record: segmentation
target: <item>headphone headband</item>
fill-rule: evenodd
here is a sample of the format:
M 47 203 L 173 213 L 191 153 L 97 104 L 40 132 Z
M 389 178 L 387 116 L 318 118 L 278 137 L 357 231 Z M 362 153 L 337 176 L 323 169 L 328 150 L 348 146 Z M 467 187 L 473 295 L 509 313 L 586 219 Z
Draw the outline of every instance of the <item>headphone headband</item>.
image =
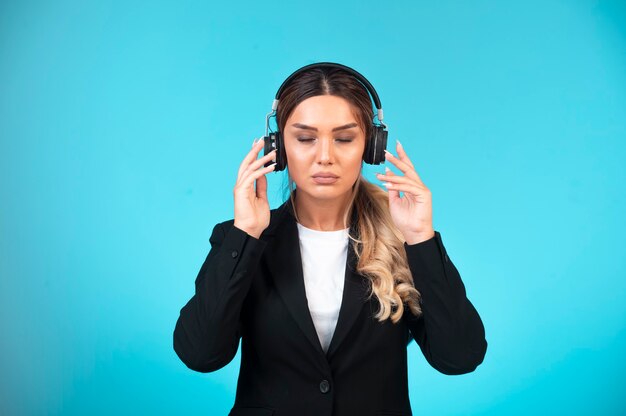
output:
M 355 77 L 365 86 L 374 102 L 377 112 L 377 117 L 380 124 L 385 128 L 388 126 L 383 122 L 384 116 L 382 106 L 378 95 L 372 84 L 361 74 L 357 71 L 345 65 L 332 62 L 320 62 L 307 65 L 297 70 L 284 80 L 280 86 L 276 94 L 272 104 L 272 111 L 266 115 L 266 137 L 269 132 L 269 118 L 274 115 L 277 109 L 282 92 L 292 79 L 302 72 L 311 69 L 319 67 L 327 67 L 338 68 L 346 71 Z
M 379 97 L 372 84 L 361 74 L 355 70 L 347 66 L 341 64 L 330 62 L 321 62 L 307 65 L 295 71 L 286 79 L 284 81 L 279 88 L 275 96 L 275 100 L 279 100 L 283 90 L 288 83 L 300 73 L 310 69 L 323 66 L 342 69 L 350 73 L 358 79 L 369 91 L 373 99 L 377 109 L 382 110 L 382 108 Z

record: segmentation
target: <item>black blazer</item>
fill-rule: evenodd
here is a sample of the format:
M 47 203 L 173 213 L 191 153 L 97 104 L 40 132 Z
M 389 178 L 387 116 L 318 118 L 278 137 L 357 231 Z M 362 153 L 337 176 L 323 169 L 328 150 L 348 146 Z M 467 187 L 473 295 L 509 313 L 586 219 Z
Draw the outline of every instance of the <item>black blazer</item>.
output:
M 173 347 L 178 356 L 189 369 L 205 373 L 218 370 L 228 364 L 236 354 L 241 339 L 242 352 L 235 402 L 229 415 L 319 416 L 412 415 L 408 390 L 407 345 L 415 339 L 428 363 L 442 374 L 456 375 L 472 372 L 483 361 L 487 346 L 483 323 L 472 303 L 467 299 L 464 285 L 456 268 L 448 256 L 439 232 L 435 231 L 435 237 L 417 244 L 405 246 L 415 286 L 422 294 L 422 316 L 416 319 L 406 306 L 402 320 L 395 324 L 388 321 L 381 323 L 372 316 L 379 309 L 376 297 L 366 300 L 368 280 L 355 272 L 356 257 L 349 243 L 343 296 L 337 323 L 327 354 L 321 347 L 307 304 L 296 223 L 291 204 L 289 200 L 271 212 L 270 224 L 258 240 L 233 225 L 233 220 L 216 224 L 210 237 L 211 249 L 195 280 L 195 294 L 180 311 L 173 335 Z

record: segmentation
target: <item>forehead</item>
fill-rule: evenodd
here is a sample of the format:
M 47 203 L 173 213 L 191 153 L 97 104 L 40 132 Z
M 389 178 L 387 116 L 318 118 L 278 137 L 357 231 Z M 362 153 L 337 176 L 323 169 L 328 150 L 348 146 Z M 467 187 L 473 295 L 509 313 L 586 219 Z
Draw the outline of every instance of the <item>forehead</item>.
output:
M 353 122 L 358 122 L 353 106 L 345 99 L 341 97 L 329 95 L 321 95 L 308 98 L 297 105 L 287 120 L 288 125 L 295 122 L 317 126 L 322 128 L 325 126 L 332 127 Z

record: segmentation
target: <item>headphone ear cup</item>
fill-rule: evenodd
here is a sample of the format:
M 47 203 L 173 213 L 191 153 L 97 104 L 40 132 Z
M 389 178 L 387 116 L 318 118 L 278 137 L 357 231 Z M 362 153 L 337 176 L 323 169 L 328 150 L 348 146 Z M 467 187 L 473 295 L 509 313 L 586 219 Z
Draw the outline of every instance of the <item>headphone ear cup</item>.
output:
M 385 150 L 387 146 L 388 131 L 381 126 L 377 126 L 375 130 L 377 135 L 376 146 L 374 150 L 374 157 L 373 164 L 377 165 L 385 162 L 386 158 L 385 157 Z
M 277 131 L 275 134 L 276 156 L 276 161 L 277 163 L 275 167 L 275 171 L 283 171 L 286 167 L 287 163 L 283 146 L 283 140 L 281 132 Z
M 274 132 L 267 136 L 264 137 L 264 155 L 270 154 L 269 153 L 276 148 L 275 157 L 276 164 L 274 168 L 274 172 L 285 170 L 286 164 L 283 158 L 282 140 L 280 132 Z M 264 165 L 266 167 L 273 163 L 271 160 Z
M 387 140 L 388 132 L 381 126 L 373 125 L 372 135 L 368 141 L 367 141 L 363 159 L 365 163 L 377 165 L 385 161 L 385 151 L 387 144 Z

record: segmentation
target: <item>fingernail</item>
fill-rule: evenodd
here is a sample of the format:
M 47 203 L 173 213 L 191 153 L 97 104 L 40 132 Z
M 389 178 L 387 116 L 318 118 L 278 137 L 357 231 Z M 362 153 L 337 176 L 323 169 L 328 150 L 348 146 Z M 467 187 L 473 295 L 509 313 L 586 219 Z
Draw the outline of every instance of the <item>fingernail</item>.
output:
M 397 144 L 401 147 L 403 147 L 399 140 L 396 139 Z
M 385 149 L 383 150 L 388 154 L 393 156 L 390 152 Z
M 388 167 L 385 167 L 385 173 L 387 173 L 391 171 Z
M 392 186 L 391 183 L 387 182 L 383 182 L 383 185 L 387 187 L 391 187 Z

